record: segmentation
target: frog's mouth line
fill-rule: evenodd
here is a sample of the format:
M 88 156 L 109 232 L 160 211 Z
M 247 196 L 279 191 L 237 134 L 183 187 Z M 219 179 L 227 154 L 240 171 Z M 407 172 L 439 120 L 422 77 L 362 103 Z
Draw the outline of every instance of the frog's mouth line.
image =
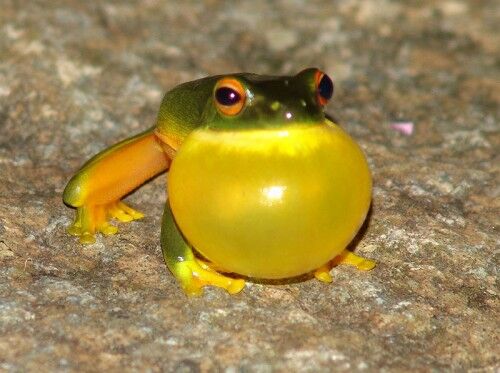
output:
M 345 134 L 337 127 L 319 123 L 320 124 L 312 126 L 309 124 L 305 125 L 295 124 L 292 126 L 273 129 L 263 129 L 228 131 L 217 131 L 202 129 L 195 130 L 190 134 L 186 140 L 186 144 L 189 143 L 191 148 L 199 146 L 215 154 L 224 153 L 251 155 L 264 154 L 271 156 L 285 155 L 290 156 L 304 156 L 324 146 L 333 146 L 333 150 L 338 147 L 338 142 L 344 138 Z
M 323 136 L 326 131 L 335 131 L 340 129 L 327 119 L 313 126 L 309 124 L 305 125 L 295 124 L 293 125 L 270 129 L 231 130 L 217 131 L 209 129 L 200 128 L 193 130 L 184 140 L 174 135 L 166 135 L 156 128 L 155 133 L 168 155 L 174 155 L 181 147 L 184 141 L 196 142 L 214 145 L 228 149 L 232 149 L 236 150 L 258 152 L 280 149 L 285 152 L 294 154 L 311 149 L 330 138 L 329 136 Z

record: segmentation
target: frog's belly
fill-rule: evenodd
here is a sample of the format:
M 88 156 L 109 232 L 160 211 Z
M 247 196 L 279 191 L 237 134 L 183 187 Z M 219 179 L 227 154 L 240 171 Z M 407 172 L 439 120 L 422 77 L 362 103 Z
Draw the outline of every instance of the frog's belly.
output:
M 277 130 L 259 130 L 232 132 L 195 131 L 186 139 L 172 164 L 168 178 L 169 201 L 178 226 L 189 243 L 206 258 L 228 271 L 252 277 L 274 279 L 296 276 L 316 269 L 340 253 L 352 239 L 364 220 L 371 201 L 371 178 L 367 163 L 358 145 L 338 127 L 326 125 L 293 127 Z

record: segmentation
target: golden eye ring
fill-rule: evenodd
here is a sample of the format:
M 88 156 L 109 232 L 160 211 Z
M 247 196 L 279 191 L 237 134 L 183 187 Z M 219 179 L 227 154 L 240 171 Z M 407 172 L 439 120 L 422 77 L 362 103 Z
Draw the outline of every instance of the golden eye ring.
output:
M 243 108 L 246 101 L 246 92 L 242 84 L 236 78 L 223 78 L 216 83 L 214 90 L 214 98 L 215 104 L 220 113 L 229 116 L 234 116 L 240 113 Z

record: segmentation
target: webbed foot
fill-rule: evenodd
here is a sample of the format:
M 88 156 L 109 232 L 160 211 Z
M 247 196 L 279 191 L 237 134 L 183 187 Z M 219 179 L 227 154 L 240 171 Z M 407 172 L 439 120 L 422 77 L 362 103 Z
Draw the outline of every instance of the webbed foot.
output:
M 109 223 L 109 218 L 114 218 L 122 222 L 128 222 L 143 218 L 143 214 L 133 209 L 121 201 L 117 201 L 104 205 L 87 205 L 77 208 L 75 220 L 71 226 L 67 229 L 68 233 L 79 237 L 80 244 L 91 244 L 95 242 L 95 233 L 100 232 L 106 235 L 116 234 L 119 231 L 117 227 Z
M 329 283 L 333 281 L 332 277 L 330 273 L 331 268 L 340 264 L 350 265 L 355 267 L 359 270 L 367 271 L 372 269 L 376 266 L 376 262 L 359 256 L 348 250 L 344 250 L 342 253 L 337 256 L 332 260 L 326 264 L 314 271 L 315 278 L 322 282 Z
M 230 294 L 235 294 L 241 291 L 245 285 L 245 281 L 242 279 L 236 279 L 225 276 L 219 273 L 208 264 L 197 259 L 193 257 L 193 259 L 175 263 L 175 264 L 171 270 L 180 283 L 182 288 L 187 295 L 192 296 L 200 296 L 203 292 L 202 288 L 206 286 L 215 286 L 224 289 Z
M 368 271 L 372 269 L 376 266 L 376 262 L 372 260 L 361 257 L 348 250 L 344 250 L 341 254 L 334 258 L 332 262 L 334 266 L 341 264 L 350 265 L 355 267 L 359 270 Z

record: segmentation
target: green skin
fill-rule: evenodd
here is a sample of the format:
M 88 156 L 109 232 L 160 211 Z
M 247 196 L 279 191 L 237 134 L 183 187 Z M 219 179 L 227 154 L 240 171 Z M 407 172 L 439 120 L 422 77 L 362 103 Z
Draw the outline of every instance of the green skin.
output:
M 123 196 L 155 175 L 167 169 L 171 160 L 187 136 L 197 129 L 209 129 L 213 131 L 243 131 L 248 130 L 289 128 L 295 125 L 306 126 L 325 122 L 327 118 L 318 100 L 315 80 L 318 70 L 310 67 L 294 76 L 275 77 L 244 73 L 209 77 L 179 85 L 167 93 L 162 102 L 155 127 L 106 149 L 88 161 L 70 181 L 65 189 L 63 197 L 66 204 L 77 208 L 77 217 L 69 232 L 80 236 L 80 241 L 86 243 L 93 242 L 95 230 L 108 234 L 116 233 L 116 228 L 108 226 L 106 218 L 99 223 L 92 214 L 99 209 L 101 216 L 115 217 L 123 221 L 130 221 L 143 216 L 119 201 Z M 200 294 L 202 286 L 213 285 L 224 288 L 231 293 L 241 291 L 245 281 L 226 277 L 215 272 L 213 268 L 196 259 L 190 246 L 185 240 L 176 223 L 168 202 L 163 217 L 161 237 L 163 256 L 168 267 L 178 280 L 186 293 L 190 295 Z M 239 114 L 232 116 L 224 115 L 218 110 L 214 98 L 214 86 L 222 77 L 230 77 L 239 81 L 247 94 L 244 108 Z M 117 173 L 107 177 L 102 169 L 113 163 L 127 164 L 132 174 L 137 170 L 147 169 L 151 172 L 138 172 L 131 176 L 134 180 L 125 188 L 126 175 Z M 98 187 L 93 185 L 99 185 L 100 190 L 106 190 L 105 194 L 122 187 L 113 197 L 114 200 L 96 202 L 97 197 L 90 197 Z M 372 264 L 358 257 L 349 263 L 368 270 Z M 140 145 L 149 140 L 161 149 L 157 154 L 151 145 Z M 133 154 L 144 154 L 151 150 L 152 156 L 137 157 Z M 130 150 L 126 157 L 119 155 L 124 153 Z
M 198 128 L 204 128 L 216 130 L 242 130 L 274 128 L 293 125 L 294 123 L 313 124 L 324 121 L 325 117 L 322 106 L 318 104 L 316 96 L 315 81 L 316 68 L 309 68 L 294 76 L 275 77 L 244 73 L 220 76 L 213 76 L 182 84 L 168 92 L 163 99 L 158 115 L 157 126 L 160 132 L 184 138 L 194 130 Z M 227 76 L 234 77 L 243 85 L 247 94 L 247 100 L 244 111 L 236 116 L 227 116 L 222 114 L 217 110 L 213 98 L 214 87 L 218 80 Z M 272 108 L 270 102 L 278 105 Z

